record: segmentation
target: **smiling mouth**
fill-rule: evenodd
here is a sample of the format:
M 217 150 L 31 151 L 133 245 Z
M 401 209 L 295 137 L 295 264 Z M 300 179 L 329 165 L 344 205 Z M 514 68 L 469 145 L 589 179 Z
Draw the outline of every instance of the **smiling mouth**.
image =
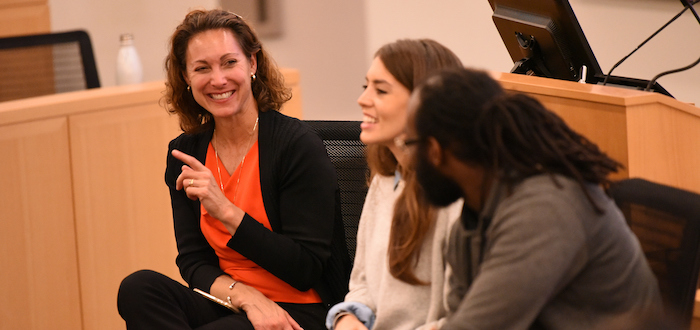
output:
M 211 97 L 216 100 L 220 100 L 225 99 L 229 97 L 233 94 L 233 91 L 228 91 L 230 92 L 227 92 L 219 94 L 210 94 Z
M 377 119 L 373 117 L 366 115 L 364 115 L 363 118 L 363 123 L 372 123 L 372 124 L 377 122 Z

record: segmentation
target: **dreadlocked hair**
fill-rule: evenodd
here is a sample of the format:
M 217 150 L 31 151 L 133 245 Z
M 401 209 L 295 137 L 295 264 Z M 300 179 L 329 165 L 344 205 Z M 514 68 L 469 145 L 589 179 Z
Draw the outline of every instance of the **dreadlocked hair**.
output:
M 591 183 L 601 185 L 606 191 L 611 183 L 609 174 L 618 171 L 623 165 L 609 157 L 590 141 L 570 128 L 559 116 L 548 110 L 537 100 L 525 94 L 505 92 L 486 72 L 467 69 L 449 71 L 433 77 L 419 90 L 421 102 L 416 119 L 418 133 L 421 137 L 432 136 L 449 149 L 461 160 L 493 169 L 497 179 L 504 183 L 509 189 L 526 178 L 540 174 L 549 174 L 557 186 L 561 186 L 555 178 L 555 173 L 576 180 L 597 213 L 603 213 L 602 209 L 594 202 L 585 185 Z
M 589 201 L 598 213 L 603 212 L 594 202 L 585 186 L 586 182 L 599 184 L 607 190 L 611 183 L 608 177 L 610 173 L 617 171 L 622 165 L 599 150 L 598 146 L 568 127 L 560 117 L 544 108 L 540 102 L 533 98 L 523 94 L 508 94 L 492 103 L 489 110 L 485 111 L 478 126 L 485 129 L 481 132 L 485 142 L 494 147 L 491 163 L 497 168 L 514 169 L 504 174 L 503 180 L 509 187 L 525 178 L 542 173 L 557 174 L 573 178 L 579 183 Z

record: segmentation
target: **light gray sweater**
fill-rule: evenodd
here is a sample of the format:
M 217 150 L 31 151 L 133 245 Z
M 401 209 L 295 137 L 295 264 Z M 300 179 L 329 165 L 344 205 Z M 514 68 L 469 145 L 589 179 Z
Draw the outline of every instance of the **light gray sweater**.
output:
M 395 330 L 428 328 L 433 325 L 439 326 L 444 320 L 446 309 L 444 303 L 445 281 L 445 264 L 443 253 L 446 248 L 446 239 L 452 225 L 459 217 L 462 207 L 461 200 L 439 211 L 435 224 L 424 241 L 419 260 L 414 272 L 418 278 L 432 284 L 423 286 L 407 284 L 393 277 L 388 270 L 387 252 L 395 201 L 405 186 L 401 180 L 395 190 L 394 177 L 375 175 L 369 188 L 361 216 L 358 232 L 356 254 L 349 284 L 349 292 L 346 296 L 345 301 L 361 302 L 374 311 L 376 318 L 373 330 L 381 330 L 390 329 Z

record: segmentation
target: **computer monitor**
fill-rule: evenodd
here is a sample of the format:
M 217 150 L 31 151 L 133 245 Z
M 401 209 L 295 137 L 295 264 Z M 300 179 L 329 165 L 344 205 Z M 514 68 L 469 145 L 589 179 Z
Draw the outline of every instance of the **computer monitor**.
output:
M 511 72 L 573 81 L 583 81 L 594 84 L 602 83 L 605 77 L 570 5 L 568 0 L 489 0 L 493 13 L 493 21 L 514 63 Z M 643 90 L 648 84 L 648 80 L 611 76 L 608 80 L 608 84 Z M 658 83 L 653 86 L 652 90 L 671 96 Z M 585 79 L 581 78 L 585 73 Z

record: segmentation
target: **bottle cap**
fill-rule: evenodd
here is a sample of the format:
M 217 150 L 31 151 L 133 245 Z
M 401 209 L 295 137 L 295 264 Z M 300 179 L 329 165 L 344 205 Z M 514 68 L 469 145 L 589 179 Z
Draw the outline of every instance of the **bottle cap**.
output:
M 120 41 L 129 41 L 133 40 L 133 35 L 130 33 L 120 34 Z

